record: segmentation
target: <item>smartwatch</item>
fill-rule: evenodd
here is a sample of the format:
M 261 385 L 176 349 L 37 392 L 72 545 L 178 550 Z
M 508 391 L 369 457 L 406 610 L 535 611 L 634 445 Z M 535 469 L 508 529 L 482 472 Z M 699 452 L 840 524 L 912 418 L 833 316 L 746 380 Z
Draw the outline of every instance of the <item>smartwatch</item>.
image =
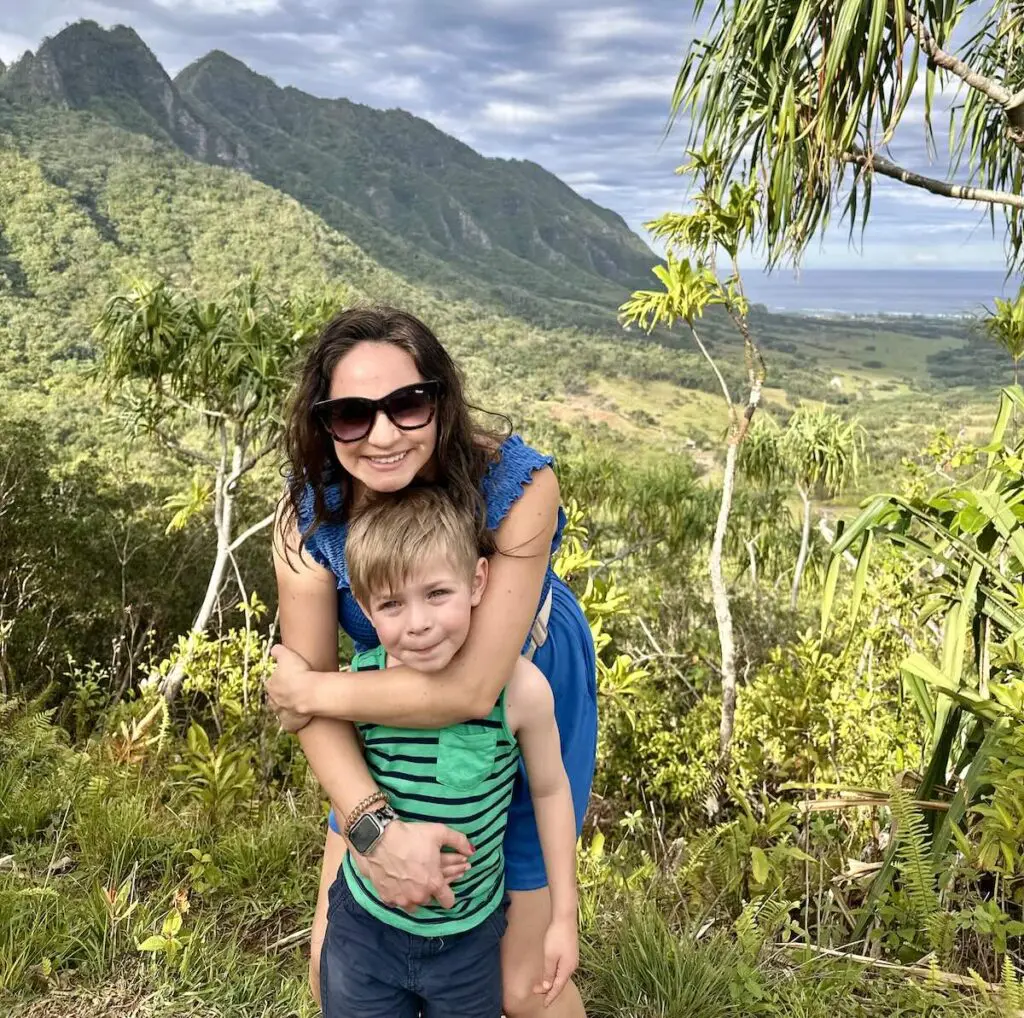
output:
M 362 855 L 369 855 L 382 836 L 387 826 L 399 817 L 393 808 L 385 804 L 375 809 L 363 813 L 351 826 L 347 835 L 348 840 L 355 851 Z

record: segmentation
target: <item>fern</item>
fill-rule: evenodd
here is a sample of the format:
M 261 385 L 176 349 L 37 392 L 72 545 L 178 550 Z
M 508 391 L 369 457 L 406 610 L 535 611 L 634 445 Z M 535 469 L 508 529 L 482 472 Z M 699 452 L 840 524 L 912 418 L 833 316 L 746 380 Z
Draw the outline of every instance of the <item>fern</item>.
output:
M 1015 1018 L 1024 1013 L 1024 979 L 1017 973 L 1011 957 L 1007 954 L 1003 959 L 1001 987 L 1002 991 L 1001 1007 L 1002 1013 L 1011 1018 Z
M 936 910 L 928 918 L 925 924 L 925 930 L 929 949 L 934 952 L 943 964 L 948 963 L 954 951 L 958 926 L 958 917 L 953 913 L 943 910 Z
M 791 925 L 790 914 L 793 909 L 799 906 L 799 902 L 776 898 L 773 894 L 766 897 L 757 897 L 745 905 L 733 925 L 738 944 L 748 959 L 755 959 L 765 944 L 776 937 L 780 931 Z
M 67 734 L 52 722 L 57 708 L 43 709 L 45 694 L 27 703 L 13 698 L 0 697 L 0 819 L 0 843 L 18 835 L 30 835 L 43 828 L 66 791 L 59 778 L 61 767 L 73 753 L 67 746 Z
M 732 829 L 734 823 L 728 822 L 701 833 L 691 840 L 686 847 L 686 857 L 677 875 L 680 882 L 698 892 L 702 890 L 702 884 L 710 879 L 711 883 L 715 883 L 714 874 L 718 869 L 714 862 L 720 851 L 720 843 L 723 836 Z
M 923 817 L 913 804 L 910 794 L 894 780 L 890 801 L 890 806 L 895 824 L 894 838 L 896 845 L 895 851 L 898 869 L 913 912 L 920 928 L 928 929 L 934 915 L 942 909 L 936 886 L 936 873 L 932 863 L 928 842 L 928 829 Z

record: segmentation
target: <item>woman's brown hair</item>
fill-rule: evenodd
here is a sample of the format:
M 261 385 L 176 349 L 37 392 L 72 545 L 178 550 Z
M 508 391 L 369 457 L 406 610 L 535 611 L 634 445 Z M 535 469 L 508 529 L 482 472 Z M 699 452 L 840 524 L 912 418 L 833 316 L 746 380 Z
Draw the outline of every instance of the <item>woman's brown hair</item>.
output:
M 281 514 L 282 529 L 298 518 L 308 485 L 312 491 L 312 519 L 300 530 L 303 544 L 321 524 L 346 522 L 352 510 L 352 479 L 338 462 L 331 437 L 312 411 L 313 403 L 329 398 L 331 379 L 338 362 L 361 342 L 389 343 L 409 353 L 424 380 L 439 380 L 442 384 L 437 409 L 436 484 L 445 490 L 458 507 L 476 518 L 481 531 L 486 527 L 486 510 L 479 486 L 489 464 L 495 460 L 503 437 L 476 425 L 470 414 L 471 406 L 465 401 L 463 375 L 434 333 L 416 316 L 390 307 L 356 307 L 339 312 L 323 329 L 304 362 L 288 414 L 285 441 L 289 470 L 288 485 L 290 511 Z M 335 510 L 328 503 L 326 490 L 337 485 L 341 498 Z

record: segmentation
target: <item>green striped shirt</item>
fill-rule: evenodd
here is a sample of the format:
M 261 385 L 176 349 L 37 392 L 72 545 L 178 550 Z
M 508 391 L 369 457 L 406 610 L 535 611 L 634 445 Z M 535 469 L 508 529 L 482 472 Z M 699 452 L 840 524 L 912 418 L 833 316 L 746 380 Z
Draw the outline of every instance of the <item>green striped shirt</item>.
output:
M 456 902 L 450 910 L 433 903 L 417 908 L 414 914 L 383 904 L 371 882 L 364 879 L 347 854 L 342 869 L 355 900 L 372 915 L 391 926 L 419 936 L 447 936 L 474 928 L 499 906 L 504 896 L 504 835 L 520 754 L 516 739 L 506 723 L 504 691 L 486 719 L 474 720 L 437 729 L 415 729 L 358 723 L 369 770 L 380 788 L 389 793 L 391 805 L 404 821 L 441 823 L 465 834 L 475 848 L 469 872 L 452 884 Z M 353 670 L 378 670 L 386 667 L 386 654 L 382 646 L 353 658 Z

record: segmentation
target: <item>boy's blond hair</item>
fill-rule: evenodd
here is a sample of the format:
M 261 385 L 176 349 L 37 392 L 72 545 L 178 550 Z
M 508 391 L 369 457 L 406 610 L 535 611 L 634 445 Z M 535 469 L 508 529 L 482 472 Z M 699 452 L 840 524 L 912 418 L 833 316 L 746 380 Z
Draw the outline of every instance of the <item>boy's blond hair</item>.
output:
M 380 494 L 354 514 L 348 529 L 345 552 L 351 590 L 361 604 L 368 605 L 372 597 L 400 589 L 414 571 L 432 557 L 440 555 L 468 578 L 472 577 L 479 558 L 490 551 L 488 539 L 470 515 L 461 510 L 440 487 L 426 486 L 403 490 L 393 495 Z

